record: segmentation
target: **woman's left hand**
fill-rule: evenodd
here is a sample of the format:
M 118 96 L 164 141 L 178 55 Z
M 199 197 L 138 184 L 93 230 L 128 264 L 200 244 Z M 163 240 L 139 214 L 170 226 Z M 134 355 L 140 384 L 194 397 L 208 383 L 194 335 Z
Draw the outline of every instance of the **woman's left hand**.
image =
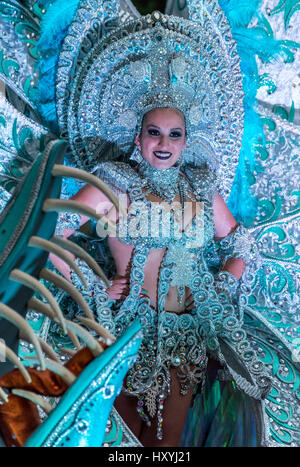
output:
M 124 299 L 128 296 L 129 290 L 129 278 L 125 277 L 117 277 L 113 279 L 113 284 L 106 290 L 111 300 L 115 300 Z
M 186 310 L 191 311 L 194 307 L 194 301 L 193 294 L 189 291 L 185 299 L 185 306 Z
M 117 300 L 121 299 L 123 300 L 128 296 L 130 287 L 130 281 L 128 277 L 116 276 L 113 280 L 113 282 L 111 286 L 106 290 L 111 300 Z M 148 297 L 148 291 L 144 289 L 143 289 L 140 295 L 140 297 Z

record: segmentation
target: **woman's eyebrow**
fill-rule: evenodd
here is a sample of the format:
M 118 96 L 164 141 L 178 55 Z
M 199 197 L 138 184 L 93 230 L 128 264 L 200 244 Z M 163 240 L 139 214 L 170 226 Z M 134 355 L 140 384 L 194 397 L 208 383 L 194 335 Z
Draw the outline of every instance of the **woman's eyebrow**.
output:
M 151 126 L 152 127 L 158 128 L 159 130 L 160 127 L 150 123 L 151 124 L 147 124 L 147 128 Z
M 148 123 L 147 128 L 152 127 L 154 127 L 158 129 L 160 129 L 162 128 L 153 124 L 149 124 Z M 179 130 L 183 131 L 183 128 L 181 127 L 177 127 L 175 128 L 171 128 L 170 131 Z

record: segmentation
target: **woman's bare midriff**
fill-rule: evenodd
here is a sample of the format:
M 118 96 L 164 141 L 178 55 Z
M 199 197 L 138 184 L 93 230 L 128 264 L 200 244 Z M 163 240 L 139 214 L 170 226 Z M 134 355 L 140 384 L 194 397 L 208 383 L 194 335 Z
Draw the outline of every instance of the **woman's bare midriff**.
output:
M 159 272 L 165 249 L 151 249 L 144 269 L 144 283 L 143 287 L 146 292 L 146 296 L 150 298 L 153 308 L 157 309 L 157 291 Z M 122 243 L 118 239 L 110 237 L 108 241 L 111 252 L 116 264 L 117 278 L 127 278 L 129 281 L 133 248 L 132 246 Z M 179 305 L 178 300 L 177 288 L 170 285 L 166 298 L 165 308 L 167 311 L 180 312 L 184 311 L 184 299 L 182 305 Z
M 144 284 L 143 288 L 147 292 L 146 295 L 150 298 L 153 308 L 157 310 L 157 292 L 159 273 L 161 265 L 166 249 L 151 249 L 144 269 Z M 131 263 L 134 246 L 120 242 L 116 237 L 109 237 L 108 242 L 110 250 L 115 262 L 116 268 L 116 276 L 118 279 L 125 278 L 129 280 L 131 268 Z M 179 305 L 177 287 L 170 286 L 166 297 L 165 310 L 172 312 L 179 313 L 185 311 L 185 298 L 191 293 L 187 287 L 186 292 L 181 304 Z M 161 200 L 155 196 L 150 194 L 147 198 L 150 201 L 161 202 Z M 188 216 L 185 220 L 185 224 L 190 224 L 191 220 Z M 193 215 L 193 211 L 191 211 L 191 219 Z

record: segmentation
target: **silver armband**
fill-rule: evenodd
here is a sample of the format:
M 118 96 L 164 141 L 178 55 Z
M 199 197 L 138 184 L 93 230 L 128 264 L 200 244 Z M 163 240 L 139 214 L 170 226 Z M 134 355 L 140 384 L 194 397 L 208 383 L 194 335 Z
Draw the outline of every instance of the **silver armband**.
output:
M 235 230 L 230 234 L 221 240 L 220 239 L 219 244 L 221 263 L 221 267 L 223 267 L 227 260 L 231 258 L 241 258 L 245 261 L 247 269 L 260 268 L 261 262 L 260 256 L 255 240 L 249 231 L 240 223 Z

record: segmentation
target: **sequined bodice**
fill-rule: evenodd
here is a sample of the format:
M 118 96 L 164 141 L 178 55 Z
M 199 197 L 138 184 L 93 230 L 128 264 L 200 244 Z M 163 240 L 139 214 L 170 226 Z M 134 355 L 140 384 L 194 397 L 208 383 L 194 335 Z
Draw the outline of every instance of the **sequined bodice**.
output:
M 207 273 L 207 268 L 204 258 L 203 251 L 206 245 L 214 238 L 214 219 L 212 205 L 212 190 L 204 191 L 207 179 L 207 173 L 197 180 L 197 188 L 190 185 L 186 176 L 182 173 L 178 182 L 184 189 L 192 190 L 196 209 L 196 214 L 191 220 L 189 225 L 182 231 L 182 223 L 184 211 L 186 204 L 178 203 L 155 203 L 148 201 L 145 195 L 145 190 L 147 186 L 147 180 L 140 176 L 128 166 L 124 164 L 111 164 L 109 167 L 111 180 L 111 169 L 115 168 L 115 184 L 121 185 L 120 192 L 127 184 L 126 191 L 129 197 L 130 204 L 127 217 L 121 218 L 116 232 L 118 240 L 126 244 L 134 246 L 131 266 L 130 295 L 135 295 L 135 290 L 140 290 L 144 275 L 144 269 L 151 249 L 165 249 L 158 280 L 157 299 L 157 311 L 163 311 L 167 293 L 171 285 L 177 287 L 179 304 L 181 304 L 184 296 L 186 287 L 191 288 L 194 275 L 198 269 Z M 105 177 L 105 172 L 102 171 L 101 175 Z M 130 177 L 124 180 L 129 173 Z
M 147 186 L 147 181 L 139 176 L 137 172 L 127 164 L 121 163 L 104 163 L 99 169 L 98 174 L 117 194 L 128 193 L 130 204 L 127 217 L 120 220 L 116 233 L 117 237 L 121 242 L 132 245 L 142 245 L 152 248 L 162 249 L 175 244 L 181 247 L 190 248 L 204 248 L 212 239 L 214 235 L 214 222 L 212 205 L 215 186 L 211 171 L 198 169 L 196 176 L 192 175 L 198 185 L 192 186 L 185 175 L 181 174 L 181 182 L 185 185 L 187 190 L 192 190 L 194 195 L 195 215 L 183 231 L 182 222 L 185 216 L 184 211 L 186 207 L 177 202 L 172 201 L 172 203 L 147 201 L 144 191 Z
M 131 203 L 128 211 L 128 215 L 126 219 L 121 219 L 117 231 L 119 240 L 124 243 L 132 245 L 144 244 L 150 248 L 162 249 L 168 247 L 169 244 L 176 244 L 181 247 L 190 248 L 200 248 L 205 246 L 212 238 L 214 234 L 212 209 L 206 200 L 197 200 L 194 207 L 196 212 L 184 230 L 182 228 L 184 217 L 184 207 L 178 202 L 169 203 L 148 201 L 144 195 L 141 187 L 134 186 L 133 188 L 129 188 L 129 194 Z

